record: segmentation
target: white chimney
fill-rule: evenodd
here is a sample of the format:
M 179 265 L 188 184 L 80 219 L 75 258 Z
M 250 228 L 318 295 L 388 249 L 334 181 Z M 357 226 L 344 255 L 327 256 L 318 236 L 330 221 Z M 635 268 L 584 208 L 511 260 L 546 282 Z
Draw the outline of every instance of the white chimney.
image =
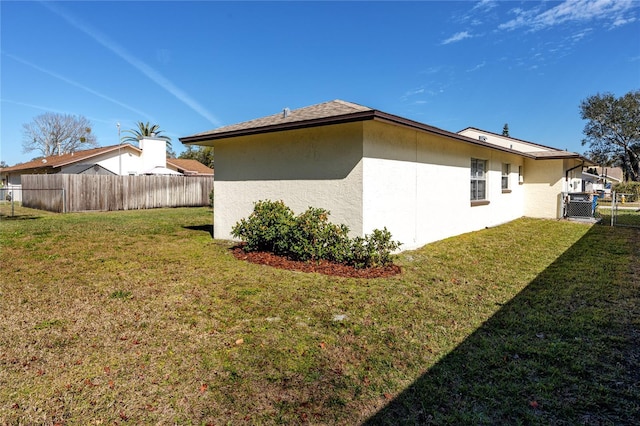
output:
M 166 167 L 166 141 L 162 139 L 150 137 L 145 137 L 139 141 L 139 146 L 142 152 L 141 157 L 141 172 L 144 173 L 149 171 L 157 167 Z

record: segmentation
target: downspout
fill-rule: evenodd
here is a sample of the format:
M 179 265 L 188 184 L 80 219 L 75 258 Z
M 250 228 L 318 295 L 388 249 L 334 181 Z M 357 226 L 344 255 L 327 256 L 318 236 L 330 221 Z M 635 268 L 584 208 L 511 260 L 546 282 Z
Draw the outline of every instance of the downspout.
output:
M 569 177 L 569 172 L 570 172 L 580 167 L 584 167 L 584 159 L 580 164 L 565 171 L 565 182 L 568 184 L 566 185 L 567 189 L 569 189 L 568 185 Z

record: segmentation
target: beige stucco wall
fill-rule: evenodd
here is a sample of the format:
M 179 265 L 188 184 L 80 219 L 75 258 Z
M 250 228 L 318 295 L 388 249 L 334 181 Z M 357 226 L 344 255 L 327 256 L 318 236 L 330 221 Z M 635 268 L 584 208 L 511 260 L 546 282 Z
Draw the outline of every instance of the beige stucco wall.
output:
M 362 123 L 342 124 L 220 140 L 215 142 L 216 172 L 214 187 L 214 238 L 230 239 L 233 225 L 250 214 L 256 201 L 263 200 L 282 200 L 298 215 L 310 206 L 328 209 L 331 213 L 330 220 L 334 223 L 344 223 L 351 229 L 353 235 L 361 235 L 362 228 Z
M 416 248 L 433 241 L 510 221 L 524 215 L 524 190 L 518 183 L 518 167 L 523 161 L 520 156 L 504 153 L 438 136 L 377 122 L 365 122 L 364 131 L 363 210 L 363 229 L 366 234 L 377 228 L 387 227 L 395 239 L 403 242 L 403 249 Z M 487 195 L 488 205 L 471 206 L 470 195 L 470 158 L 487 159 L 489 169 L 487 176 Z M 510 192 L 504 194 L 501 188 L 502 163 L 511 164 L 510 183 Z
M 331 211 L 330 221 L 348 225 L 353 236 L 367 234 L 376 228 L 387 227 L 395 239 L 403 243 L 402 249 L 416 248 L 433 241 L 504 223 L 523 216 L 558 218 L 564 173 L 568 165 L 564 160 L 526 160 L 520 156 L 376 121 L 366 121 L 223 139 L 215 142 L 216 158 L 216 172 L 214 200 L 214 237 L 222 239 L 232 239 L 230 232 L 233 225 L 250 214 L 256 200 L 282 200 L 298 214 L 310 206 L 326 208 Z M 487 204 L 472 206 L 470 199 L 470 158 L 487 160 Z M 511 165 L 509 192 L 501 189 L 502 163 Z M 524 183 L 518 183 L 519 165 L 524 173 Z
M 558 218 L 562 217 L 561 206 L 561 194 L 563 190 L 564 170 L 564 160 L 541 160 L 525 159 L 523 176 L 524 176 L 525 207 L 524 216 L 540 218 Z

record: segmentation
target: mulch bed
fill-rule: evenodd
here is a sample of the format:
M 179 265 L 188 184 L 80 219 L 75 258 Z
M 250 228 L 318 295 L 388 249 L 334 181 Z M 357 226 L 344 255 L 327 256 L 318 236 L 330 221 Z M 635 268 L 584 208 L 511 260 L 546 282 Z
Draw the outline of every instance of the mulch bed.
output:
M 401 273 L 401 267 L 392 264 L 383 267 L 361 268 L 357 268 L 347 265 L 324 261 L 325 260 L 304 262 L 291 260 L 285 257 L 279 256 L 269 252 L 245 252 L 240 245 L 232 248 L 233 255 L 238 259 L 247 261 L 253 263 L 266 265 L 277 268 L 295 271 L 308 272 L 315 272 L 327 275 L 334 276 L 358 278 L 377 278 L 394 276 Z

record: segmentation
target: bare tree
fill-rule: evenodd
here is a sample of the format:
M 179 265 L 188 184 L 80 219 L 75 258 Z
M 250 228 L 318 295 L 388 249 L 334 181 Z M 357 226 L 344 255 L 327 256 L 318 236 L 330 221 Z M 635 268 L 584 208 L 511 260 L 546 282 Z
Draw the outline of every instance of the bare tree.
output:
M 23 124 L 23 133 L 24 139 L 22 144 L 24 153 L 35 151 L 39 151 L 45 157 L 57 154 L 62 155 L 80 150 L 98 146 L 95 135 L 92 132 L 91 122 L 85 117 L 66 114 L 50 113 L 45 113 L 35 118 L 31 123 Z

